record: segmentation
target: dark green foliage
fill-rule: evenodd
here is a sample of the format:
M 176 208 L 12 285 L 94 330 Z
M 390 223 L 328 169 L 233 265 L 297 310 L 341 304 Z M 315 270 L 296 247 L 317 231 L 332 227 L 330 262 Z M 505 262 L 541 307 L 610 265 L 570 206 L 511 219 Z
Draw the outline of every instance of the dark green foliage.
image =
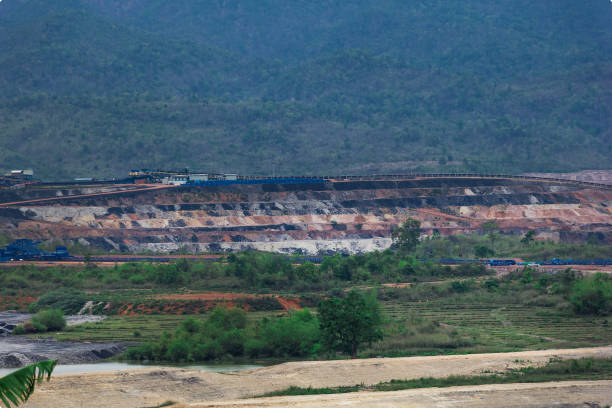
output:
M 188 361 L 190 350 L 190 345 L 186 340 L 178 339 L 169 344 L 168 349 L 166 353 L 166 358 L 168 361 L 179 362 L 183 362 Z
M 486 258 L 494 255 L 494 253 L 489 247 L 482 245 L 478 245 L 480 246 L 475 247 L 474 253 L 477 258 Z
M 591 314 L 606 315 L 612 313 L 612 280 L 608 275 L 600 274 L 596 274 L 595 276 L 582 279 L 576 281 L 573 286 L 570 301 L 576 312 L 580 314 Z
M 66 321 L 61 310 L 57 309 L 53 309 L 51 310 L 44 310 L 39 312 L 32 317 L 32 322 L 35 324 L 39 324 L 46 327 L 48 331 L 57 331 L 61 330 L 66 327 Z
M 410 253 L 417 247 L 421 233 L 420 225 L 420 221 L 412 218 L 409 218 L 399 227 L 392 231 L 393 247 L 404 253 Z
M 365 343 L 371 344 L 383 339 L 382 318 L 374 293 L 366 296 L 352 289 L 344 299 L 335 298 L 322 301 L 319 307 L 319 316 L 323 345 L 330 350 L 339 351 L 350 354 L 352 358 L 356 358 L 360 344 Z
M 75 314 L 80 311 L 87 300 L 84 293 L 76 290 L 68 289 L 60 289 L 46 293 L 43 295 L 34 303 L 30 307 L 33 312 L 45 309 L 59 309 L 66 314 Z
M 283 310 L 283 307 L 275 297 L 269 296 L 264 296 L 266 297 L 248 298 L 244 301 L 248 306 L 250 311 L 264 311 Z
M 307 310 L 291 312 L 287 318 L 280 319 L 264 320 L 259 327 L 259 333 L 260 337 L 263 341 L 264 347 L 262 355 L 266 354 L 281 357 L 289 357 L 312 356 L 317 354 L 320 350 L 319 339 L 320 335 L 319 328 L 319 322 L 315 316 Z
M 39 312 L 32 316 L 31 320 L 28 321 L 16 328 L 14 334 L 41 333 L 49 331 L 60 331 L 66 327 L 66 321 L 61 310 L 57 309 L 52 309 L 50 310 L 44 310 Z
M 489 235 L 472 234 L 428 237 L 421 240 L 414 255 L 418 258 L 427 258 L 431 259 L 446 258 L 489 258 L 494 255 L 501 258 L 520 258 L 531 261 L 538 261 L 549 260 L 553 258 L 568 259 L 601 259 L 612 258 L 612 246 L 599 244 L 594 245 L 586 243 L 564 243 L 547 240 L 540 240 L 530 241 L 529 245 L 524 244 L 523 238 L 517 236 L 494 233 L 495 253 L 491 249 L 491 241 Z
M 3 1 L 0 5 L 0 94 L 0 162 L 11 168 L 33 167 L 44 177 L 67 178 L 79 175 L 118 176 L 135 167 L 199 168 L 203 162 L 213 169 L 229 169 L 245 173 L 270 174 L 273 161 L 286 173 L 371 172 L 406 169 L 406 163 L 420 170 L 498 171 L 563 170 L 607 167 L 610 155 L 611 93 L 604 80 L 610 76 L 611 34 L 609 5 L 606 1 L 574 2 L 567 0 L 545 3 L 523 0 L 495 4 L 474 0 L 453 3 L 391 0 L 382 1 L 284 2 L 279 0 L 218 2 L 114 1 L 73 0 L 69 1 Z
M 208 290 L 212 289 L 285 292 L 289 291 L 325 293 L 335 289 L 341 293 L 343 288 L 362 283 L 369 284 L 439 280 L 455 277 L 474 277 L 491 275 L 493 271 L 479 263 L 468 263 L 453 267 L 419 259 L 426 258 L 431 260 L 447 258 L 475 258 L 478 247 L 489 245 L 489 237 L 471 233 L 470 235 L 434 236 L 422 239 L 413 254 L 408 255 L 402 251 L 387 250 L 349 256 L 337 255 L 325 258 L 321 265 L 293 263 L 283 255 L 258 252 L 233 253 L 223 262 L 181 260 L 170 264 L 128 263 L 109 268 L 67 267 L 63 266 L 44 268 L 28 265 L 0 269 L 0 294 L 11 294 L 24 290 L 41 293 L 48 290 L 50 283 L 57 289 L 44 295 L 30 307 L 32 312 L 42 309 L 60 308 L 67 314 L 77 313 L 89 298 L 81 291 L 88 289 L 124 289 L 128 288 L 147 289 L 188 287 L 195 290 Z M 527 247 L 518 236 L 495 234 L 496 256 L 540 260 L 555 258 L 593 259 L 612 258 L 612 246 L 534 241 Z M 274 297 L 242 298 L 239 304 L 245 304 L 251 310 L 280 310 L 281 306 Z M 93 311 L 112 314 L 113 308 L 103 309 L 106 304 L 99 304 Z M 312 295 L 306 295 L 304 306 L 317 306 L 317 300 L 307 300 Z
M 360 386 L 333 387 L 334 388 L 312 388 L 314 387 L 303 388 L 295 386 L 292 386 L 284 390 L 271 392 L 261 395 L 261 397 L 289 396 L 304 395 L 310 395 L 333 394 L 355 392 L 359 391 Z
M 460 293 L 467 292 L 470 288 L 474 286 L 474 282 L 472 281 L 453 281 L 451 284 L 451 289 L 455 292 Z
M 204 361 L 245 357 L 307 357 L 315 355 L 319 352 L 319 324 L 317 318 L 307 310 L 296 312 L 291 312 L 288 316 L 275 319 L 264 319 L 254 326 L 247 326 L 246 313 L 239 309 L 216 308 L 204 321 L 199 322 L 191 318 L 186 319 L 173 334 L 165 333 L 159 340 L 128 349 L 125 355 L 127 359 L 136 360 L 183 362 Z
M 523 237 L 521 240 L 521 242 L 527 245 L 529 245 L 534 242 L 535 239 L 534 238 L 536 234 L 536 231 L 534 230 L 529 230 Z

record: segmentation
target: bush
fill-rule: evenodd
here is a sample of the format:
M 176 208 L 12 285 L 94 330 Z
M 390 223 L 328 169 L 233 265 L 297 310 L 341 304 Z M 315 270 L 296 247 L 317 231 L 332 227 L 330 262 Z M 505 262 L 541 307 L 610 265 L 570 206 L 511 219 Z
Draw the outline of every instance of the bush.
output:
M 264 318 L 257 327 L 246 327 L 245 311 L 238 309 L 216 308 L 205 321 L 199 322 L 191 318 L 186 319 L 173 334 L 165 333 L 155 342 L 129 348 L 124 355 L 128 360 L 143 360 L 181 362 L 190 361 L 206 361 L 230 357 L 241 357 L 247 355 L 251 357 L 294 356 L 307 356 L 316 354 L 320 351 L 318 321 L 315 315 L 307 311 L 293 312 L 287 317 L 269 320 Z
M 166 356 L 169 361 L 178 362 L 183 362 L 187 361 L 189 356 L 190 346 L 185 340 L 180 339 L 172 342 L 169 346 L 167 351 Z
M 249 338 L 245 343 L 244 350 L 245 348 L 245 354 L 251 358 L 255 358 L 267 354 L 268 352 L 266 343 L 263 340 L 255 338 Z
M 612 283 L 609 277 L 602 274 L 596 274 L 595 276 L 578 280 L 574 284 L 570 298 L 570 302 L 573 307 L 575 312 L 579 314 L 585 314 L 606 315 L 612 312 Z
M 66 321 L 63 314 L 61 310 L 57 309 L 47 310 L 39 312 L 31 318 L 33 325 L 41 329 L 44 327 L 47 330 L 39 330 L 42 331 L 58 331 L 64 329 L 66 326 Z
M 241 356 L 244 352 L 244 348 L 245 338 L 244 331 L 239 329 L 233 329 L 222 334 L 219 340 L 222 348 L 225 353 L 234 356 Z
M 291 312 L 287 317 L 262 322 L 260 333 L 264 347 L 261 348 L 260 352 L 265 352 L 269 356 L 275 356 L 282 357 L 289 356 L 300 357 L 309 356 L 315 354 L 319 349 L 318 343 L 320 339 L 319 323 L 315 315 L 307 310 Z M 252 343 L 250 346 L 255 347 Z
M 264 297 L 248 298 L 244 301 L 249 306 L 249 310 L 254 311 L 267 311 L 282 310 L 284 309 L 276 297 L 270 296 L 262 296 Z
M 84 293 L 75 290 L 65 289 L 58 290 L 52 291 L 43 295 L 34 303 L 30 307 L 31 312 L 36 312 L 45 309 L 59 309 L 66 314 L 76 314 L 83 306 L 87 300 Z
M 146 279 L 144 275 L 140 274 L 136 274 L 129 277 L 128 279 L 131 284 L 137 285 L 141 285 L 145 283 L 146 281 Z
M 474 285 L 473 281 L 465 280 L 461 280 L 463 281 L 453 281 L 451 284 L 451 288 L 453 292 L 458 293 L 463 293 L 469 291 L 471 287 L 475 286 Z
M 192 359 L 195 361 L 206 361 L 213 360 L 219 358 L 223 355 L 223 349 L 220 343 L 216 340 L 210 340 L 203 343 L 197 344 L 194 348 L 192 352 Z
M 492 279 L 487 279 L 484 283 L 484 285 L 487 289 L 492 291 L 498 289 L 499 289 L 500 282 L 499 279 L 495 278 L 490 278 Z

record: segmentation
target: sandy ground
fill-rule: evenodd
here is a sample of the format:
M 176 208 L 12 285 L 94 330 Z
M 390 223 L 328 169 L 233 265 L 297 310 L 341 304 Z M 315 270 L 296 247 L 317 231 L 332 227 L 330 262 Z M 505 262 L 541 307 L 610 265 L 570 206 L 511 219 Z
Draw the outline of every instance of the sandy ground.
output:
M 474 375 L 485 372 L 498 372 L 522 366 L 544 364 L 552 358 L 612 357 L 612 346 L 608 347 L 468 355 L 328 361 L 294 362 L 236 373 L 225 374 L 169 368 L 155 368 L 129 371 L 72 375 L 55 375 L 49 383 L 43 383 L 24 408 L 40 408 L 52 406 L 61 406 L 65 408 L 95 407 L 122 408 L 135 408 L 153 406 L 171 400 L 186 404 L 199 404 L 245 398 L 276 390 L 284 389 L 292 385 L 304 387 L 318 387 L 363 384 L 369 385 L 393 379 L 408 379 L 431 376 L 438 377 L 463 374 Z M 409 405 L 393 405 L 393 401 L 377 403 L 375 399 L 388 398 L 382 395 L 372 397 L 372 404 L 364 406 L 413 406 Z M 598 385 L 585 385 L 584 392 L 603 392 Z M 317 401 L 294 406 L 328 406 L 327 402 Z M 543 395 L 555 396 L 556 392 L 542 391 Z M 344 399 L 357 397 L 338 397 L 337 404 Z M 231 406 L 236 402 L 225 402 Z M 608 397 L 611 388 L 608 383 Z M 520 398 L 521 391 L 515 393 Z
M 391 392 L 364 392 L 345 394 L 268 398 L 226 401 L 211 403 L 180 405 L 172 406 L 176 408 L 222 408 L 285 407 L 304 408 L 337 407 L 382 408 L 402 407 L 419 408 L 442 407 L 470 407 L 474 408 L 505 407 L 591 407 L 603 407 L 612 403 L 612 381 L 576 381 L 566 382 L 531 384 L 510 384 L 421 389 Z

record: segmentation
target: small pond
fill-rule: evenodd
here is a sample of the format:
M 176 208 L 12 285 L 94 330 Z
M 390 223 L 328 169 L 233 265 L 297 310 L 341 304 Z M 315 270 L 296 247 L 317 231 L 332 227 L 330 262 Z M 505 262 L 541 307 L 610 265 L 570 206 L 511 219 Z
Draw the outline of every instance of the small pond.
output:
M 54 370 L 54 374 L 75 374 L 95 372 L 106 371 L 129 370 L 136 369 L 157 367 L 161 368 L 178 367 L 169 365 L 165 366 L 157 365 L 130 364 L 121 362 L 101 362 L 103 363 L 83 364 L 57 365 Z M 207 371 L 221 373 L 233 372 L 264 367 L 260 365 L 247 365 L 215 364 L 213 365 L 196 365 L 180 366 L 180 368 Z M 11 369 L 0 369 L 0 377 L 17 370 L 13 368 Z

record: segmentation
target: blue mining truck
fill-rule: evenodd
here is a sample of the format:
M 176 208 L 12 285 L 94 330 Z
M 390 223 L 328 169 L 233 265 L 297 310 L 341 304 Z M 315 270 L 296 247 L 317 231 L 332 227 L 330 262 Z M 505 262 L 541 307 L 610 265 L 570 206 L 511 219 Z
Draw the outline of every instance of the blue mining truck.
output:
M 60 246 L 56 247 L 55 252 L 48 252 L 40 250 L 37 246 L 38 242 L 27 239 L 19 239 L 8 245 L 0 250 L 0 262 L 21 261 L 51 261 L 66 260 L 72 258 L 66 247 Z

